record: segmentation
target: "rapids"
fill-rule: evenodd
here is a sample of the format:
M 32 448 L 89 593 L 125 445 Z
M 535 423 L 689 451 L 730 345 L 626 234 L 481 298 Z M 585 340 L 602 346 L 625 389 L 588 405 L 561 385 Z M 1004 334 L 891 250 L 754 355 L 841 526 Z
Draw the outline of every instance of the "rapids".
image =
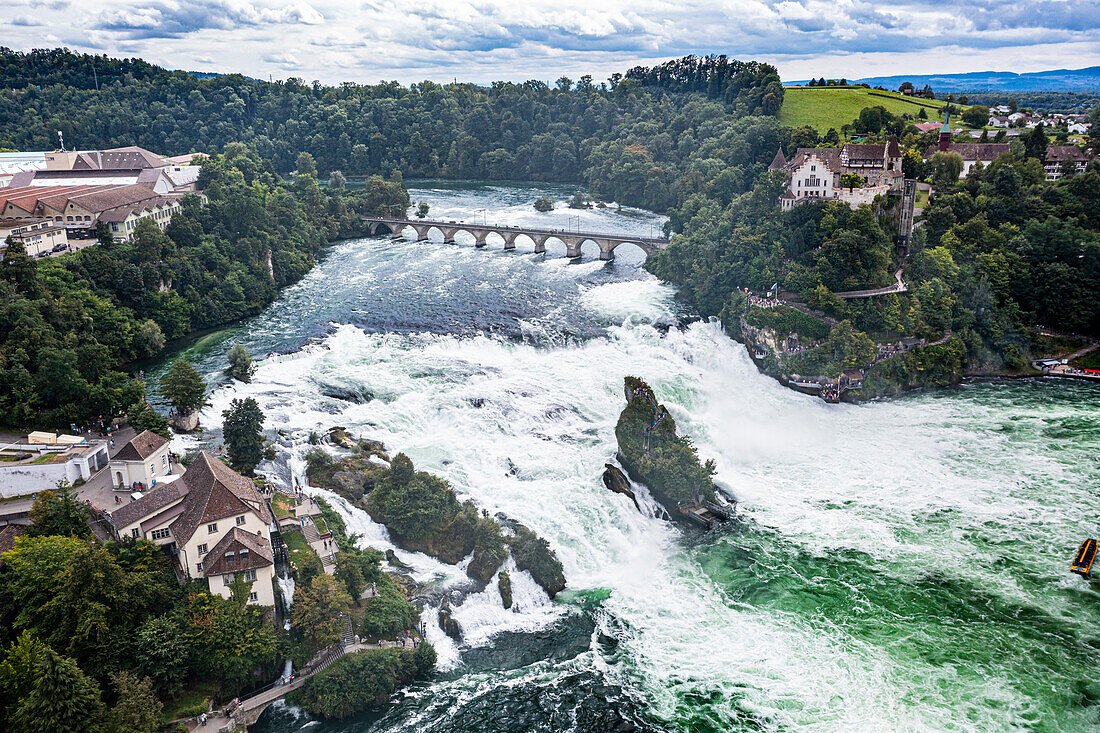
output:
M 521 521 L 549 540 L 564 565 L 569 588 L 554 602 L 513 566 L 514 610 L 502 609 L 496 583 L 472 593 L 461 569 L 398 550 L 424 587 L 429 637 L 440 650 L 440 670 L 433 682 L 411 689 L 385 711 L 342 723 L 319 724 L 282 705 L 264 714 L 259 731 L 409 731 L 650 730 L 966 731 L 1096 729 L 1100 722 L 1100 600 L 1096 586 L 1067 572 L 1075 545 L 1098 532 L 1095 493 L 1100 481 L 1100 391 L 1095 386 L 1044 381 L 978 385 L 866 405 L 831 405 L 791 392 L 757 372 L 745 352 L 713 323 L 694 320 L 674 301 L 674 290 L 641 270 L 642 252 L 624 246 L 613 263 L 598 262 L 591 243 L 580 261 L 566 261 L 562 245 L 536 256 L 525 239 L 510 253 L 491 237 L 488 248 L 371 238 L 336 243 L 318 266 L 260 316 L 185 351 L 217 384 L 202 423 L 215 426 L 232 398 L 255 397 L 278 444 L 279 461 L 260 467 L 277 481 L 303 475 L 308 433 L 339 425 L 409 454 L 418 467 L 443 475 L 462 497 Z M 644 377 L 705 457 L 718 461 L 717 480 L 740 500 L 738 527 L 705 535 L 658 520 L 642 487 L 643 512 L 603 487 L 600 474 L 615 452 L 614 425 L 623 404 L 623 375 Z M 421 182 L 409 194 L 431 204 L 431 217 L 650 233 L 661 221 L 648 212 L 607 210 L 535 212 L 530 204 L 543 189 L 564 198 L 565 188 Z M 261 360 L 252 384 L 227 383 L 220 373 L 227 347 L 238 340 Z M 335 495 L 309 488 L 331 500 L 366 545 L 392 547 L 385 529 Z M 444 595 L 461 600 L 453 610 L 465 637 L 457 645 L 437 630 L 434 612 Z

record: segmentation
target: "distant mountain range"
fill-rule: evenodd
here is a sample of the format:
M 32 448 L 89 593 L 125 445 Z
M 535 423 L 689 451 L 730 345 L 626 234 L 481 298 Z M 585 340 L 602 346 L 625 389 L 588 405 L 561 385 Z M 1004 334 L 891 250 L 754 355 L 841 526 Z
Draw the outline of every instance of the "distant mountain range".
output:
M 854 83 L 864 83 L 896 90 L 902 82 L 909 81 L 920 88 L 928 83 L 937 93 L 944 92 L 1085 92 L 1100 91 L 1100 65 L 1076 70 L 1063 69 L 1019 74 L 1011 72 L 988 71 L 953 74 L 903 75 L 865 78 L 850 80 Z M 803 84 L 807 82 L 797 81 L 788 83 Z

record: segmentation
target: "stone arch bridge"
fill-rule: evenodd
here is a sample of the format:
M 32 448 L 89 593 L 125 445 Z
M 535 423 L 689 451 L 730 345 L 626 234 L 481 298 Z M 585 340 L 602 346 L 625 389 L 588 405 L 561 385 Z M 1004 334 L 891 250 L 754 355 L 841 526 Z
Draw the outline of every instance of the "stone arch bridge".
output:
M 587 240 L 598 244 L 601 260 L 611 260 L 614 256 L 614 250 L 621 244 L 633 244 L 643 250 L 647 256 L 669 247 L 669 239 L 620 234 L 577 232 L 565 230 L 502 226 L 449 221 L 424 220 L 389 217 L 362 217 L 363 221 L 368 223 L 370 234 L 378 234 L 384 229 L 397 236 L 408 227 L 416 230 L 418 241 L 427 241 L 430 229 L 437 229 L 443 236 L 444 243 L 453 243 L 457 232 L 465 232 L 474 237 L 476 247 L 486 247 L 488 234 L 495 233 L 503 238 L 505 251 L 515 249 L 517 238 L 522 235 L 534 242 L 534 253 L 546 252 L 546 242 L 553 238 L 565 244 L 567 257 L 580 257 L 582 244 Z

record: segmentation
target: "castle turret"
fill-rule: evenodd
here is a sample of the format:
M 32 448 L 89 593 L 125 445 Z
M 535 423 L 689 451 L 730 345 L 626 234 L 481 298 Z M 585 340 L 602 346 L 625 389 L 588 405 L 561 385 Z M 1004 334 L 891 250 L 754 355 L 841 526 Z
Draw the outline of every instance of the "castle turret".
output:
M 949 124 L 950 105 L 946 105 L 944 115 L 944 122 L 939 134 L 938 143 L 938 150 L 941 152 L 947 152 L 950 146 L 952 133 Z

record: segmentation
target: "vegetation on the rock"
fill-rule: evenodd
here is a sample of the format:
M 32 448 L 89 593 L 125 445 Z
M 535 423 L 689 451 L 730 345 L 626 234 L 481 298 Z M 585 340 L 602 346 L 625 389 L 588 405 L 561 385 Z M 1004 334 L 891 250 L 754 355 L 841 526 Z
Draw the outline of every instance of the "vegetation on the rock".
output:
M 671 415 L 666 416 L 650 434 L 648 454 L 644 449 L 644 434 L 655 418 L 657 401 L 651 389 L 640 379 L 627 376 L 625 380 L 625 387 L 631 398 L 621 413 L 615 429 L 621 460 L 631 477 L 645 484 L 656 499 L 671 513 L 675 514 L 677 504 L 714 499 L 714 490 L 711 478 L 715 471 L 714 461 L 708 459 L 705 463 L 700 462 L 695 448 L 688 437 L 677 435 L 675 422 Z
M 243 382 L 250 382 L 255 368 L 251 357 L 246 348 L 242 344 L 238 343 L 232 346 L 227 353 L 228 366 L 224 372 L 233 378 Z
M 504 609 L 510 609 L 513 604 L 512 590 L 510 576 L 506 569 L 502 569 L 498 577 L 498 589 L 500 593 Z
M 412 683 L 416 678 L 426 676 L 434 665 L 434 651 L 429 643 L 425 642 L 416 651 L 401 649 L 390 649 L 366 651 L 343 656 L 328 668 L 306 680 L 303 686 L 289 695 L 288 700 L 313 715 L 330 719 L 342 719 L 385 704 L 396 689 Z
M 411 460 L 403 453 L 395 454 L 388 469 L 367 459 L 381 450 L 379 445 L 360 441 L 350 455 L 337 460 L 321 449 L 313 449 L 307 454 L 308 476 L 312 484 L 333 490 L 365 509 L 375 521 L 385 525 L 396 543 L 406 549 L 425 553 L 453 565 L 473 554 L 466 573 L 482 583 L 488 583 L 503 565 L 510 551 L 521 570 L 527 570 L 552 598 L 566 585 L 562 567 L 547 542 L 525 527 L 509 520 L 507 526 L 512 534 L 507 536 L 496 519 L 479 512 L 471 500 L 461 503 L 446 480 L 427 472 L 416 470 Z

